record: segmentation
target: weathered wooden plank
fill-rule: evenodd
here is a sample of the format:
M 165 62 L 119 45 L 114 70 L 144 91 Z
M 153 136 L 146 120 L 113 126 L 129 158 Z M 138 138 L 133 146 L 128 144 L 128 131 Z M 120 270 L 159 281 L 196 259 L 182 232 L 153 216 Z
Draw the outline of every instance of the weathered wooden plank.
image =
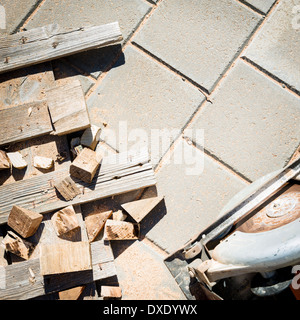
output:
M 60 209 L 69 205 L 80 204 L 122 193 L 154 185 L 156 183 L 153 169 L 151 163 L 149 163 L 149 158 L 148 151 L 131 156 L 124 154 L 120 154 L 113 156 L 103 158 L 100 169 L 91 183 L 86 183 L 74 178 L 77 187 L 82 190 L 82 193 L 70 201 L 66 201 L 57 195 L 54 185 L 54 181 L 67 175 L 68 170 L 59 170 L 25 180 L 18 181 L 4 186 L 0 186 L 0 224 L 6 223 L 8 215 L 13 205 L 17 205 L 39 213 L 45 213 Z
M 104 234 L 104 240 L 134 240 L 139 238 L 140 230 L 139 224 L 122 221 L 111 220 L 107 220 L 105 225 Z
M 85 129 L 90 127 L 90 121 L 88 113 L 85 99 L 81 84 L 78 79 L 73 79 L 71 80 L 67 80 L 62 83 L 51 88 L 46 91 L 47 102 L 49 109 L 54 130 L 53 134 L 60 135 L 64 135 L 81 130 Z
M 24 300 L 50 293 L 65 290 L 77 286 L 114 276 L 116 276 L 116 272 L 113 255 L 110 244 L 101 240 L 91 243 L 91 248 L 92 270 L 83 271 L 74 273 L 66 273 L 57 275 L 43 276 L 40 273 L 40 265 L 39 258 L 35 258 L 3 267 L 0 267 L 0 300 Z
M 5 109 L 0 111 L 1 124 L 0 139 L 0 145 L 2 145 L 10 143 L 24 140 L 50 133 L 53 130 L 48 110 L 47 102 L 43 101 L 38 102 L 30 103 L 23 105 Z
M 51 60 L 88 50 L 119 43 L 122 39 L 122 35 L 118 23 L 114 22 L 105 25 L 88 27 L 83 27 L 67 31 L 62 29 L 58 24 L 49 25 L 4 37 L 0 37 L 0 73 Z

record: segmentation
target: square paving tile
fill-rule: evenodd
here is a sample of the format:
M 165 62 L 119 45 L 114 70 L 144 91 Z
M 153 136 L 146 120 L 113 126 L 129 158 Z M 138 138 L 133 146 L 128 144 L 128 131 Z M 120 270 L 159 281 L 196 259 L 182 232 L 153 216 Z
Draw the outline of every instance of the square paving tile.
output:
M 297 13 L 297 4 L 300 5 L 299 1 L 282 0 L 269 17 L 260 31 L 249 46 L 244 55 L 253 62 L 290 86 L 295 88 L 300 93 L 300 78 L 299 74 L 300 58 L 300 32 L 299 13 Z
M 206 150 L 244 176 L 253 181 L 268 173 L 286 165 L 300 143 L 300 128 L 299 124 L 300 114 L 300 99 L 294 94 L 283 88 L 278 84 L 244 62 L 240 60 L 223 81 L 211 98 L 212 103 L 206 103 L 202 108 L 190 128 L 204 129 L 204 146 Z
M 236 1 L 228 0 L 188 0 L 163 0 L 146 23 L 133 39 L 137 44 L 200 85 L 210 92 L 213 88 L 218 80 L 239 52 L 260 21 L 261 16 Z
M 244 2 L 249 4 L 251 6 L 257 9 L 262 13 L 267 14 L 270 9 L 272 6 L 276 1 L 277 0 L 244 0 Z
M 119 151 L 125 151 L 135 146 L 140 147 L 148 146 L 153 156 L 152 160 L 155 164 L 167 150 L 174 139 L 180 135 L 182 129 L 204 99 L 204 95 L 196 88 L 184 81 L 179 77 L 147 56 L 131 46 L 127 46 L 123 56 L 109 72 L 87 101 L 91 122 L 102 127 L 103 121 L 108 124 L 102 131 L 100 138 L 104 140 L 111 146 Z

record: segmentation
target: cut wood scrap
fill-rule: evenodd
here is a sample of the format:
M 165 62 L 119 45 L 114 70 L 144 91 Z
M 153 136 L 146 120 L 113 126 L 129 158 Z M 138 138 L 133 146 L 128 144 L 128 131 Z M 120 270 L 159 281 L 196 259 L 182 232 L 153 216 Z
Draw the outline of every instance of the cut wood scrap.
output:
M 109 242 L 105 242 L 101 240 L 91 243 L 92 270 L 77 272 L 75 277 L 73 273 L 69 273 L 46 276 L 42 276 L 40 273 L 40 265 L 39 258 L 32 258 L 26 261 L 21 262 L 3 267 L 3 271 L 0 276 L 3 275 L 3 286 L 0 286 L 0 300 L 24 300 L 55 292 L 64 290 L 89 283 L 99 280 L 111 277 L 116 276 L 116 271 L 113 254 Z M 29 268 L 34 272 L 36 281 L 32 284 Z
M 54 213 L 51 219 L 52 222 L 56 232 L 59 237 L 64 236 L 74 237 L 73 236 L 73 234 L 78 232 L 80 231 L 80 227 L 73 207 L 72 205 L 65 208 L 58 211 L 58 212 Z
M 78 299 L 85 288 L 85 286 L 81 286 L 77 287 L 66 290 L 59 292 L 59 299 L 62 300 L 78 300 Z
M 90 121 L 88 113 L 85 99 L 81 84 L 78 79 L 74 79 L 70 80 L 69 79 L 62 85 L 57 85 L 47 90 L 46 94 L 48 106 L 51 117 L 54 130 L 53 134 L 58 135 L 63 135 L 71 133 L 77 131 L 85 129 L 90 126 Z
M 121 298 L 122 296 L 122 291 L 121 287 L 113 286 L 101 286 L 101 291 L 100 295 L 104 298 Z
M 125 203 L 121 205 L 124 210 L 138 223 L 142 221 L 142 219 L 156 207 L 163 199 L 163 197 L 153 197 L 151 198 L 147 198 Z
M 8 218 L 8 226 L 9 226 L 15 231 L 22 236 L 22 237 L 27 238 L 33 235 L 37 230 L 44 216 L 40 214 L 30 210 L 22 208 L 18 206 L 13 206 Z
M 95 125 L 90 125 L 92 126 L 84 130 L 82 137 L 81 135 L 81 145 L 88 147 L 94 151 L 100 138 L 101 128 Z
M 42 245 L 40 248 L 40 263 L 41 269 L 40 271 L 42 275 L 47 275 L 81 271 L 88 270 L 92 270 L 90 247 L 89 243 L 85 241 L 77 242 L 71 242 L 52 244 Z
M 10 252 L 26 260 L 29 259 L 30 256 L 34 248 L 33 244 L 23 239 L 13 232 L 9 230 L 7 234 L 2 241 L 2 243 L 4 246 L 5 250 Z
M 123 193 L 155 185 L 156 181 L 153 169 L 149 159 L 148 151 L 135 155 L 129 158 L 127 154 L 119 154 L 115 156 L 103 158 L 100 172 L 95 177 L 92 183 L 84 183 L 78 179 L 74 178 L 74 181 L 79 188 L 84 187 L 84 192 L 67 203 L 70 205 L 81 204 Z M 17 205 L 40 213 L 52 212 L 60 209 L 66 207 L 66 201 L 58 195 L 54 186 L 54 181 L 63 178 L 67 175 L 69 170 L 62 169 L 56 171 L 5 185 L 0 187 L 0 224 L 6 223 L 10 211 L 13 205 Z
M 113 212 L 112 210 L 108 210 L 110 211 L 100 212 L 95 212 L 90 214 L 85 217 L 85 221 L 88 237 L 90 242 L 94 241 L 99 234 L 102 229 L 103 231 L 104 226 L 106 222 L 111 216 Z
M 139 237 L 140 229 L 139 224 L 122 221 L 108 220 L 107 220 L 105 225 L 104 234 L 104 240 L 131 240 L 138 239 Z
M 53 131 L 53 130 L 48 110 L 47 102 L 43 101 L 39 101 L 9 108 L 0 111 L 1 124 L 0 139 L 0 145 L 8 144 L 14 142 L 20 141 L 47 134 Z
M 82 152 L 78 155 L 70 166 L 70 175 L 88 183 L 92 182 L 93 179 L 100 164 L 101 159 L 99 157 L 96 152 L 88 148 L 84 148 Z
M 112 213 L 114 214 L 112 216 L 113 220 L 120 221 L 125 221 L 127 217 L 127 216 L 122 210 L 118 210 Z
M 77 186 L 72 178 L 73 177 L 68 176 L 64 178 L 56 181 L 54 182 L 54 186 L 57 190 L 63 197 L 64 199 L 68 201 L 74 199 L 77 195 L 81 194 L 81 192 L 79 188 Z
M 58 24 L 49 25 L 3 37 L 0 38 L 0 73 L 51 60 L 88 50 L 119 43 L 122 39 L 122 35 L 118 23 L 115 22 L 104 25 L 78 28 L 69 31 L 63 30 Z
M 19 152 L 8 152 L 7 155 L 13 167 L 17 169 L 25 169 L 23 168 L 27 167 L 27 163 L 23 158 L 21 153 Z
M 42 169 L 50 169 L 52 168 L 54 164 L 54 160 L 51 158 L 44 157 L 40 156 L 35 156 L 34 159 L 34 167 Z
M 0 170 L 7 169 L 11 168 L 10 167 L 10 161 L 5 151 L 1 150 L 0 151 Z
M 0 245 L 0 267 L 8 266 L 8 262 L 5 256 L 5 250 L 4 246 Z M 1 235 L 1 230 L 0 233 L 0 244 L 2 244 L 3 238 L 2 233 Z M 1 268 L 0 269 L 0 274 L 1 272 Z

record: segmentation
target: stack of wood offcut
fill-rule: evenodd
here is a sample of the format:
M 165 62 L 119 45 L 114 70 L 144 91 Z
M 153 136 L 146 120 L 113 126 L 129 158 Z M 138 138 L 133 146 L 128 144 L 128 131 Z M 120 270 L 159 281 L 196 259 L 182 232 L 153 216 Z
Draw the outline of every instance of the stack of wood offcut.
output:
M 47 61 L 83 51 L 102 47 L 120 42 L 122 38 L 118 23 L 104 25 L 65 31 L 57 25 L 51 25 L 0 38 L 0 116 L 1 120 L 0 145 L 0 300 L 50 299 L 72 300 L 82 298 L 87 299 L 122 298 L 122 290 L 119 286 L 97 285 L 101 281 L 117 276 L 111 245 L 111 241 L 140 239 L 140 222 L 162 201 L 161 196 L 119 203 L 114 196 L 154 186 L 156 182 L 148 152 L 144 150 L 130 154 L 122 153 L 104 156 L 100 140 L 101 128 L 91 123 L 81 82 L 75 77 L 57 78 L 51 63 Z M 89 206 L 93 209 L 84 211 L 81 206 Z

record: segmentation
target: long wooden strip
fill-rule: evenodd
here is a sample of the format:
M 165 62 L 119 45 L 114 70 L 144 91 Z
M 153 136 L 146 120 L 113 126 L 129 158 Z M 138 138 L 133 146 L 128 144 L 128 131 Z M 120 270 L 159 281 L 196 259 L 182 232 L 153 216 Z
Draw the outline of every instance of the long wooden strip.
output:
M 82 194 L 77 196 L 72 201 L 66 201 L 59 196 L 56 191 L 54 185 L 54 181 L 68 175 L 68 169 L 61 170 L 45 174 L 43 176 L 35 177 L 26 180 L 20 181 L 4 186 L 0 186 L 0 224 L 6 223 L 10 211 L 13 205 L 18 205 L 24 208 L 30 209 L 39 213 L 45 213 L 60 209 L 69 205 L 80 204 L 122 193 L 154 185 L 156 183 L 153 169 L 151 163 L 149 163 L 149 157 L 148 153 L 144 153 L 125 160 L 122 157 L 122 153 L 116 158 L 120 160 L 120 163 L 112 164 L 104 158 L 99 171 L 96 175 L 91 183 L 86 183 L 74 178 L 74 182 L 79 189 L 82 190 Z
M 5 109 L 0 111 L 1 126 L 0 135 L 0 145 L 16 142 L 28 139 L 50 133 L 53 130 L 47 104 L 45 101 L 40 101 L 38 102 L 25 104 L 23 105 Z
M 98 48 L 118 43 L 122 40 L 122 35 L 117 21 L 105 25 L 79 28 L 69 31 L 62 30 L 60 26 L 56 24 L 49 25 L 5 37 L 0 38 L 0 73 L 43 62 L 84 51 Z
M 114 258 L 109 243 L 100 240 L 92 243 L 91 244 L 92 270 L 48 276 L 43 277 L 40 273 L 40 263 L 38 258 L 31 259 L 27 261 L 20 262 L 4 267 L 0 267 L 0 300 L 23 300 L 32 298 L 46 294 L 64 290 L 80 285 L 92 282 L 98 280 L 108 278 L 116 275 L 116 271 L 114 263 Z

